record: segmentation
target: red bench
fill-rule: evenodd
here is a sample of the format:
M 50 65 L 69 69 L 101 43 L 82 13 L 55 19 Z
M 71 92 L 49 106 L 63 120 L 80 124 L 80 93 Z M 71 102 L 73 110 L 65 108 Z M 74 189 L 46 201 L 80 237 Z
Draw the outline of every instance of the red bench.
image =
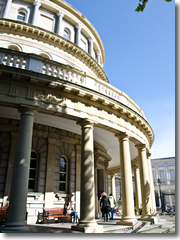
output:
M 71 219 L 71 223 L 72 221 L 72 216 L 70 215 L 65 215 L 63 214 L 64 208 L 44 208 L 43 211 L 43 213 L 38 213 L 38 223 L 39 221 L 44 223 L 45 219 L 48 223 L 49 225 L 49 219 L 51 218 L 56 219 L 54 218 L 58 218 L 58 222 L 60 218 L 61 220 L 62 218 L 62 223 L 64 223 L 64 218 L 68 218 L 69 216 Z
M 5 207 L 0 207 L 0 222 L 6 222 L 8 213 L 8 206 L 3 206 Z

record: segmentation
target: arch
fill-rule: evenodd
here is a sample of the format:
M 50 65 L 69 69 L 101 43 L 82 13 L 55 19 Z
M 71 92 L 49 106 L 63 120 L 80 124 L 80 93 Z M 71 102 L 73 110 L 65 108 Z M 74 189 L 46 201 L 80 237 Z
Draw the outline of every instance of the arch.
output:
M 36 190 L 37 182 L 38 166 L 38 158 L 39 160 L 38 153 L 36 151 L 32 150 L 31 152 L 30 165 L 29 173 L 29 177 L 28 192 L 35 192 Z
M 40 53 L 39 55 L 45 58 L 53 60 L 52 59 L 52 57 L 47 53 Z
M 65 193 L 67 192 L 67 188 L 68 172 L 68 161 L 66 157 L 62 156 L 61 156 L 59 164 L 60 164 L 59 167 L 60 167 L 59 170 L 60 170 L 59 173 L 59 192 L 61 193 Z
M 70 40 L 70 36 L 71 32 L 69 28 L 64 28 L 63 35 L 63 37 L 67 39 L 68 40 Z
M 26 9 L 22 8 L 21 7 L 18 11 L 17 16 L 17 20 L 24 22 L 27 22 L 27 18 L 28 12 Z
M 13 45 L 8 45 L 8 49 L 19 51 L 22 51 L 21 47 L 15 44 L 11 44 Z

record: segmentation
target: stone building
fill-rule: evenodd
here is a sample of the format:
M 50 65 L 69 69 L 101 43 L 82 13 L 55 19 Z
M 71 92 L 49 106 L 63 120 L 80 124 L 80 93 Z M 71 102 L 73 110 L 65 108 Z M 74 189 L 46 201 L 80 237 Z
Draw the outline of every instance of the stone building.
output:
M 160 198 L 160 191 L 163 196 L 164 194 L 165 201 L 165 205 L 167 206 L 171 206 L 175 205 L 175 157 L 170 157 L 168 158 L 163 158 L 151 159 L 152 170 L 153 176 L 154 185 L 156 204 L 157 208 L 161 208 L 162 206 L 162 204 Z M 160 181 L 157 180 L 159 179 Z
M 142 110 L 129 96 L 111 85 L 103 69 L 105 61 L 105 54 L 103 44 L 96 30 L 88 20 L 78 11 L 64 0 L 0 0 L 0 125 L 0 200 L 1 206 L 9 205 L 8 218 L 3 231 L 28 231 L 27 223 L 36 223 L 38 212 L 42 212 L 44 207 L 63 207 L 66 200 L 72 200 L 75 208 L 79 212 L 80 218 L 78 225 L 73 227 L 81 231 L 90 232 L 102 232 L 102 228 L 95 222 L 99 212 L 98 201 L 102 191 L 108 191 L 108 173 L 111 177 L 111 191 L 114 192 L 114 173 L 121 171 L 121 180 L 123 204 L 123 217 L 117 224 L 135 225 L 137 221 L 134 212 L 134 205 L 132 175 L 132 169 L 135 169 L 135 176 L 137 201 L 141 198 L 143 211 L 142 220 L 151 220 L 156 211 L 154 199 L 154 192 L 150 160 L 150 149 L 154 140 L 154 133 Z M 26 224 L 26 210 L 28 215 Z

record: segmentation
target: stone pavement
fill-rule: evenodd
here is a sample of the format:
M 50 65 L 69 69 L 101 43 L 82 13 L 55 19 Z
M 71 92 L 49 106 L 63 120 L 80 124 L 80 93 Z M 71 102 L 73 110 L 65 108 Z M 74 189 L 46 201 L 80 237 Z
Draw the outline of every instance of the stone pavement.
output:
M 175 233 L 175 216 L 171 217 L 167 215 L 161 215 L 160 214 L 159 219 L 157 224 L 152 224 L 149 222 L 142 222 L 142 226 L 138 226 L 136 229 L 132 229 L 130 226 L 116 225 L 116 222 L 120 220 L 121 217 L 117 216 L 113 219 L 115 220 L 111 220 L 108 222 L 104 222 L 102 218 L 96 220 L 99 225 L 102 225 L 104 229 L 104 233 L 110 234 L 117 233 Z M 29 224 L 28 226 L 30 230 L 30 233 L 67 233 L 76 234 L 78 233 L 83 234 L 83 232 L 79 232 L 77 231 L 71 230 L 72 223 L 63 223 L 65 224 L 59 223 L 52 223 L 48 224 L 44 223 L 46 224 Z M 1 230 L 1 225 L 0 228 Z

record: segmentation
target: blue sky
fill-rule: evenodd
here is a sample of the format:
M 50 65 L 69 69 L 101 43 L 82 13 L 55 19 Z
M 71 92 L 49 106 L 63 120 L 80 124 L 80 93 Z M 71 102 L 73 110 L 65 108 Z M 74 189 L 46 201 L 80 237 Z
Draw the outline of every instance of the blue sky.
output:
M 151 149 L 151 158 L 171 157 L 175 156 L 175 0 L 170 3 L 168 3 L 163 0 L 149 0 L 143 13 L 134 12 L 139 2 L 138 0 L 93 0 L 89 1 L 85 0 L 65 0 L 82 13 L 93 25 L 101 37 L 105 51 L 105 63 L 104 70 L 109 80 L 110 84 L 116 87 L 124 92 L 140 106 L 144 112 L 147 120 L 153 128 L 155 136 L 154 144 Z

